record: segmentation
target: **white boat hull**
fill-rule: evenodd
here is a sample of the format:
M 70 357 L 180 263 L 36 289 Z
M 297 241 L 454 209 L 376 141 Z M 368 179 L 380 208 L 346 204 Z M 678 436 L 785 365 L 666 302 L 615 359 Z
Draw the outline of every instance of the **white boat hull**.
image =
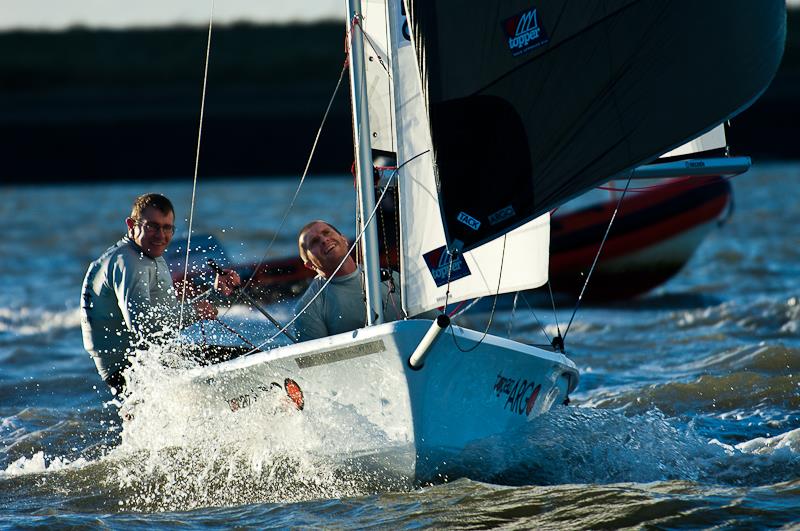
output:
M 358 429 L 339 426 L 338 435 L 325 441 L 316 452 L 344 460 L 358 459 L 361 465 L 380 467 L 384 472 L 416 481 L 427 481 L 448 473 L 447 461 L 457 458 L 480 442 L 522 426 L 528 420 L 563 402 L 578 383 L 578 373 L 574 363 L 560 353 L 457 327 L 448 328 L 433 345 L 423 367 L 416 371 L 407 364 L 410 356 L 430 326 L 430 321 L 412 320 L 389 323 L 303 343 L 278 348 L 192 371 L 188 384 L 199 398 L 197 404 L 211 413 L 230 414 L 248 407 L 267 394 L 278 394 L 297 413 L 328 422 L 339 415 L 339 423 L 358 423 Z M 265 428 L 271 425 L 271 418 L 263 418 Z M 292 391 L 300 406 L 291 403 Z

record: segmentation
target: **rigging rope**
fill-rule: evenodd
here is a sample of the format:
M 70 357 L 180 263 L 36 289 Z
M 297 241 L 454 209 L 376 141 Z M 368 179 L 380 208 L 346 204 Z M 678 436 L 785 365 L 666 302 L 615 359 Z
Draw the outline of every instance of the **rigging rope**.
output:
M 455 308 L 449 315 L 451 320 L 456 318 L 470 310 L 476 304 L 484 297 L 478 297 L 470 301 L 467 305 L 462 307 L 464 301 Z
M 412 157 L 397 168 L 391 175 L 367 220 L 362 229 L 357 235 L 344 257 L 337 267 L 320 289 L 300 311 L 275 334 L 244 355 L 248 355 L 257 351 L 266 344 L 271 342 L 289 328 L 325 290 L 335 276 L 344 264 L 347 258 L 353 251 L 360 241 L 368 226 L 372 222 L 381 203 L 387 191 L 393 180 L 401 168 L 419 157 L 428 153 L 430 150 L 426 150 Z
M 633 170 L 629 170 L 628 177 L 625 188 L 619 198 L 602 240 L 589 271 L 586 279 L 579 295 L 563 336 L 560 335 L 553 340 L 553 346 L 562 352 L 564 351 L 564 342 L 582 300 L 584 294 L 603 248 L 622 202 L 630 185 L 631 179 L 633 175 Z M 613 90 L 612 95 L 612 100 L 614 108 L 620 123 L 624 123 L 623 114 L 621 110 L 617 92 Z M 614 58 L 609 55 L 607 58 L 609 75 L 613 75 L 613 70 Z M 629 140 L 625 140 L 624 144 L 629 160 L 632 159 Z M 606 37 L 610 39 L 609 31 L 608 27 L 605 27 Z M 551 300 L 553 300 L 552 295 L 551 291 Z
M 624 198 L 631 180 L 630 176 L 627 181 L 626 186 L 619 198 L 616 206 L 594 259 L 578 298 L 574 309 L 566 329 L 562 338 L 562 342 L 565 340 L 574 318 L 581 303 L 582 299 L 598 260 L 616 217 L 623 199 Z
M 391 80 L 391 73 L 388 67 L 384 62 L 383 58 L 374 44 L 368 33 L 363 30 L 363 24 L 359 22 L 357 18 L 354 18 L 353 27 L 357 27 L 361 31 L 362 35 L 372 49 L 376 56 L 380 65 L 382 66 L 386 73 Z
M 552 289 L 552 287 L 549 277 L 547 285 L 548 287 L 554 318 L 554 321 L 556 325 L 557 337 L 561 338 L 562 337 L 555 304 L 555 300 Z M 547 335 L 545 332 L 545 338 Z M 549 337 L 547 341 L 550 341 Z
M 341 85 L 344 74 L 348 66 L 347 60 L 345 60 L 336 85 L 327 106 L 320 125 L 317 131 L 309 156 L 297 187 L 288 207 L 284 213 L 278 228 L 275 232 L 262 257 L 254 269 L 254 273 L 250 277 L 241 289 L 241 291 L 247 290 L 252 283 L 256 273 L 266 261 L 269 252 L 280 234 L 294 206 L 306 178 L 322 132 L 329 115 L 330 110 Z M 243 294 L 239 293 L 233 304 L 240 303 Z M 223 316 L 231 309 L 228 308 Z
M 318 129 L 308 158 L 303 173 L 290 203 L 283 216 L 279 226 L 275 232 L 262 257 L 254 269 L 254 272 L 258 270 L 264 263 L 272 246 L 279 236 L 294 205 L 306 178 L 317 147 L 320 136 L 329 115 L 330 110 L 341 85 L 344 75 L 349 65 L 349 56 L 348 51 L 349 47 L 345 46 L 346 57 L 336 85 L 327 106 L 320 125 Z M 247 354 L 254 352 L 266 343 L 272 341 L 281 333 L 287 330 L 292 323 L 296 320 L 297 316 L 288 323 L 276 334 L 250 352 Z M 252 283 L 255 277 L 254 273 L 248 280 L 237 295 L 237 297 L 233 304 L 240 302 L 244 291 L 248 289 Z M 361 27 L 355 16 L 351 28 L 355 26 Z M 223 315 L 223 318 L 230 310 L 230 306 Z M 379 57 L 380 63 L 385 67 L 383 60 Z M 371 40 L 367 38 L 368 41 L 372 47 Z M 338 271 L 342 264 L 335 270 Z M 317 297 L 315 296 L 309 304 Z M 348 254 L 352 251 L 352 246 Z M 354 243 L 358 242 L 360 237 Z M 327 283 L 320 292 L 322 292 Z
M 191 249 L 191 238 L 197 186 L 202 130 L 207 89 L 208 73 L 213 25 L 214 0 L 211 0 L 211 7 L 209 22 L 200 113 L 192 194 L 190 210 L 184 273 L 184 280 L 181 298 L 181 305 L 179 319 L 179 329 L 182 329 L 184 307 L 186 300 L 189 258 Z M 306 178 L 322 132 L 348 66 L 348 61 L 346 57 L 336 85 L 329 101 L 318 129 L 308 158 L 299 183 L 278 227 L 254 271 L 258 270 L 264 263 L 271 248 L 279 236 L 294 205 Z M 233 304 L 240 302 L 244 294 L 242 292 L 248 289 L 252 283 L 255 275 L 252 275 L 238 293 L 236 299 Z M 219 321 L 225 328 L 234 333 L 251 346 L 255 345 L 245 339 L 236 331 Z M 190 302 L 198 300 L 210 292 L 208 289 L 203 295 L 194 298 Z M 222 315 L 223 318 L 230 310 L 232 306 L 229 306 Z
M 185 257 L 185 263 L 179 317 L 179 323 L 178 330 L 182 329 L 184 306 L 186 301 L 190 250 L 194 211 L 196 202 L 196 194 L 203 124 L 206 97 L 212 30 L 213 24 L 214 4 L 214 0 L 211 0 L 211 4 L 209 20 L 206 52 L 205 59 L 200 111 L 196 151 L 196 157 L 194 170 L 192 192 L 189 216 L 189 221 L 187 241 Z
M 230 326 L 220 320 L 216 321 L 224 328 L 235 335 L 241 340 L 248 345 L 253 348 L 258 348 L 254 344 L 247 339 L 241 334 Z
M 531 312 L 540 328 L 548 343 L 553 344 L 544 326 L 541 322 L 530 304 L 525 296 L 523 292 L 516 292 L 521 295 L 522 299 Z
M 518 300 L 520 292 L 518 290 L 514 295 L 511 314 L 509 322 L 507 329 L 507 336 L 510 340 L 513 330 Z
M 503 237 L 503 247 L 501 256 L 500 269 L 498 275 L 498 281 L 488 322 L 481 338 L 470 348 L 464 350 L 458 343 L 451 319 L 449 326 L 451 330 L 451 336 L 454 344 L 459 351 L 463 353 L 467 353 L 472 351 L 482 344 L 486 337 L 492 324 L 495 313 L 501 283 L 507 239 L 507 233 Z M 450 270 L 448 270 L 448 284 L 445 302 L 445 306 L 442 313 L 446 313 L 447 299 L 449 298 Z M 452 268 L 454 254 L 450 253 L 450 269 Z

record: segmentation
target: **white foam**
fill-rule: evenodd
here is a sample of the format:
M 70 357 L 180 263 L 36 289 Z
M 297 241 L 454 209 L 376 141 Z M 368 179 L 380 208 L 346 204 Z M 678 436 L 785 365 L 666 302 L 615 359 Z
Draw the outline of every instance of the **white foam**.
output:
M 40 473 L 57 471 L 69 468 L 81 467 L 87 464 L 86 460 L 82 458 L 72 461 L 66 458 L 62 457 L 47 458 L 43 451 L 39 451 L 29 458 L 21 457 L 7 466 L 5 470 L 0 472 L 0 477 L 13 477 Z
M 778 453 L 790 452 L 792 454 L 796 454 L 800 453 L 800 428 L 769 438 L 761 437 L 735 445 L 735 448 L 744 453 L 760 455 L 774 455 Z
M 321 405 L 313 411 L 298 411 L 282 387 L 283 380 L 254 382 L 255 396 L 243 407 L 231 408 L 230 400 L 237 397 L 223 396 L 214 385 L 199 385 L 188 380 L 186 373 L 191 364 L 164 349 L 155 348 L 138 353 L 128 374 L 129 392 L 120 412 L 125 418 L 120 444 L 104 458 L 113 465 L 112 481 L 128 492 L 123 503 L 130 510 L 168 510 L 215 505 L 226 505 L 278 501 L 297 501 L 315 498 L 357 495 L 406 486 L 405 478 L 382 475 L 356 463 L 354 471 L 351 457 L 364 448 L 391 448 L 392 439 L 350 408 L 331 403 L 326 407 Z M 342 448 L 342 441 L 351 443 L 352 451 L 347 455 L 329 455 L 329 448 Z

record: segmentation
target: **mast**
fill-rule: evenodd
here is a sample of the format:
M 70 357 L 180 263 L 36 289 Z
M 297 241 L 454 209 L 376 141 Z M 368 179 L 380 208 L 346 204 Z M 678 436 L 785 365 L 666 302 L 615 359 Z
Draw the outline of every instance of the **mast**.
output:
M 361 0 L 347 0 L 347 33 L 349 37 L 350 80 L 354 136 L 357 158 L 357 179 L 359 194 L 359 208 L 362 228 L 375 208 L 372 155 L 369 135 L 370 131 L 366 90 L 363 43 L 363 32 L 354 26 L 361 23 Z M 365 228 L 361 243 L 364 263 L 367 315 L 367 325 L 383 323 L 383 314 L 381 297 L 377 225 L 373 222 Z

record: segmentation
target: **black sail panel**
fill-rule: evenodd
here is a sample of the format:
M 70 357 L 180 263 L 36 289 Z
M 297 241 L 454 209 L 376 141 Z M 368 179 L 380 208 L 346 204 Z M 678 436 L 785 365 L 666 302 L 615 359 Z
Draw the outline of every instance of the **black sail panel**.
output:
M 763 92 L 778 68 L 785 38 L 785 3 L 781 0 L 550 0 L 532 1 L 408 0 L 409 10 L 424 92 L 427 99 L 444 223 L 449 243 L 459 240 L 467 250 L 498 236 L 629 169 L 649 161 L 741 112 Z

